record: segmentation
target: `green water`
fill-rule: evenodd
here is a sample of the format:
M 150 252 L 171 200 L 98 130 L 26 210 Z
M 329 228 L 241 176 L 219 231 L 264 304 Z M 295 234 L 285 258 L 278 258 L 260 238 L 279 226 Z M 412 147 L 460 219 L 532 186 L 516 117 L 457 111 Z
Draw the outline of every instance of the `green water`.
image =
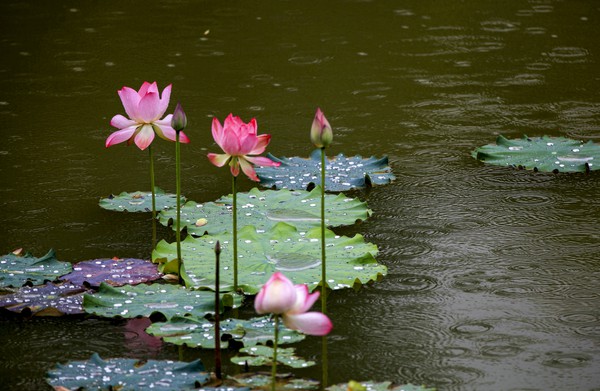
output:
M 53 247 L 59 259 L 72 262 L 111 256 L 149 258 L 151 234 L 149 216 L 106 212 L 97 206 L 99 198 L 112 193 L 149 189 L 148 154 L 133 147 L 104 147 L 113 114 L 124 113 L 116 91 L 125 85 L 138 88 L 144 80 L 173 85 L 171 111 L 180 100 L 190 120 L 186 132 L 193 142 L 182 147 L 182 189 L 189 199 L 204 203 L 231 192 L 229 172 L 209 165 L 206 152 L 219 152 L 210 134 L 211 117 L 224 118 L 231 112 L 247 120 L 256 116 L 260 132 L 273 135 L 269 150 L 279 156 L 307 156 L 311 149 L 309 131 L 315 109 L 320 105 L 335 130 L 330 154 L 389 156 L 397 182 L 353 195 L 367 201 L 375 216 L 360 225 L 337 231 L 346 235 L 360 233 L 380 248 L 378 259 L 390 272 L 383 281 L 359 291 L 333 292 L 328 305 L 335 328 L 329 339 L 329 381 L 333 384 L 353 379 L 425 384 L 443 390 L 600 390 L 600 175 L 538 174 L 482 165 L 469 156 L 474 147 L 493 142 L 499 133 L 511 137 L 551 135 L 600 140 L 600 80 L 598 54 L 600 43 L 600 3 L 593 0 L 414 1 L 144 1 L 3 1 L 0 5 L 0 117 L 3 137 L 0 145 L 1 253 L 22 247 L 40 257 Z M 95 351 L 103 357 L 180 358 L 177 347 L 148 343 L 120 321 L 92 319 L 0 319 L 0 376 L 4 389 L 45 390 L 44 373 L 57 362 L 86 359 Z M 157 185 L 171 192 L 175 190 L 174 144 L 156 140 Z M 309 338 L 297 347 L 303 357 L 320 359 L 320 338 Z M 185 360 L 201 357 L 211 367 L 211 353 L 189 349 L 182 352 Z M 297 371 L 300 376 L 320 378 L 319 369 Z M 245 178 L 238 182 L 243 192 L 255 186 Z

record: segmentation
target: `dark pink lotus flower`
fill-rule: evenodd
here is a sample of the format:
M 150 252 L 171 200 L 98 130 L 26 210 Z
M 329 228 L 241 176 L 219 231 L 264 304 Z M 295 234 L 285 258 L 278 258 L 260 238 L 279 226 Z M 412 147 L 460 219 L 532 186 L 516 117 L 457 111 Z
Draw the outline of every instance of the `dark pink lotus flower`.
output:
M 172 115 L 170 114 L 161 119 L 168 107 L 171 93 L 171 85 L 167 85 L 160 96 L 156 82 L 150 83 L 144 82 L 138 92 L 129 87 L 124 87 L 118 92 L 129 119 L 120 114 L 114 116 L 111 121 L 111 125 L 119 129 L 110 135 L 106 141 L 106 147 L 127 141 L 128 145 L 134 143 L 142 150 L 146 149 L 152 142 L 156 134 L 163 139 L 176 141 L 176 132 L 171 126 Z M 184 133 L 180 131 L 180 142 L 189 144 L 189 139 Z
M 212 134 L 215 141 L 225 153 L 221 154 L 209 153 L 208 158 L 213 165 L 221 167 L 228 163 L 233 176 L 237 177 L 240 171 L 240 167 L 245 174 L 253 181 L 260 181 L 253 167 L 253 163 L 260 166 L 279 166 L 280 163 L 274 162 L 266 157 L 254 156 L 263 153 L 270 141 L 271 136 L 267 134 L 257 136 L 257 122 L 254 118 L 248 123 L 244 123 L 239 117 L 229 114 L 222 126 L 217 118 L 213 118 L 212 127 Z
M 291 329 L 298 330 L 306 334 L 320 336 L 328 334 L 331 330 L 333 326 L 330 320 L 325 314 L 318 312 L 308 312 L 319 297 L 319 292 L 309 294 L 308 287 L 303 284 L 294 286 L 292 282 L 280 272 L 276 272 L 272 276 L 260 290 L 255 299 L 255 309 L 259 314 L 272 313 L 282 316 L 285 326 Z

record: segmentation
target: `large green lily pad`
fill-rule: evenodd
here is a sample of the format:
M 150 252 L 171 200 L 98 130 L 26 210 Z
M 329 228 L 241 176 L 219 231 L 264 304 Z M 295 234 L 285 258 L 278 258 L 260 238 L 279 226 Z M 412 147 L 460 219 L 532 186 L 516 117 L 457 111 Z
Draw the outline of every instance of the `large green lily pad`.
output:
M 380 158 L 372 157 L 365 159 L 360 156 L 348 157 L 340 154 L 331 159 L 327 158 L 325 187 L 327 191 L 337 192 L 368 187 L 375 185 L 387 184 L 395 180 L 387 156 Z M 279 189 L 306 189 L 315 184 L 321 184 L 321 150 L 314 150 L 309 158 L 291 157 L 283 157 L 279 158 L 270 154 L 266 155 L 272 160 L 281 164 L 277 167 L 255 167 L 262 186 Z
M 273 362 L 273 356 L 274 348 L 267 346 L 254 346 L 250 347 L 245 347 L 239 350 L 240 353 L 244 353 L 247 355 L 239 355 L 231 358 L 232 362 L 239 365 L 258 366 L 262 366 L 266 365 L 271 366 Z M 277 352 L 277 362 L 294 368 L 305 368 L 317 364 L 313 361 L 308 361 L 296 356 L 295 349 L 293 348 L 282 348 L 278 347 Z
M 320 226 L 320 203 L 321 191 L 319 186 L 311 191 L 292 191 L 288 190 L 276 191 L 272 190 L 262 191 L 254 187 L 250 192 L 237 194 L 238 214 L 238 227 L 252 225 L 259 230 L 267 230 L 279 222 L 283 221 L 296 226 L 300 230 L 306 230 L 316 226 Z M 180 213 L 181 227 L 185 227 L 188 233 L 199 236 L 207 233 L 213 235 L 232 230 L 232 194 L 221 198 L 215 202 L 200 204 L 190 201 L 183 206 Z M 367 208 L 367 204 L 355 198 L 346 197 L 342 194 L 334 195 L 326 194 L 325 200 L 326 212 L 326 224 L 330 227 L 350 225 L 368 218 L 372 212 Z M 176 210 L 169 210 L 160 212 L 159 221 L 165 225 L 172 225 L 176 217 Z
M 149 317 L 155 313 L 161 313 L 168 319 L 177 316 L 185 315 L 199 317 L 214 313 L 215 296 L 213 292 L 207 291 L 192 291 L 180 286 L 161 284 L 147 285 L 143 284 L 134 286 L 128 285 L 116 288 L 102 282 L 97 293 L 84 295 L 83 305 L 86 312 L 100 316 L 109 317 L 133 318 L 139 316 Z M 223 294 L 222 299 L 221 312 L 226 307 L 238 307 L 243 299 L 238 295 Z
M 390 381 L 382 382 L 367 381 L 363 382 L 351 381 L 349 382 L 331 386 L 326 388 L 327 391 L 435 391 L 435 388 L 431 388 L 409 384 L 401 385 L 393 385 Z
M 239 286 L 246 294 L 255 294 L 274 272 L 281 271 L 296 284 L 305 283 L 312 291 L 319 285 L 321 277 L 321 263 L 320 228 L 314 228 L 301 233 L 295 227 L 285 223 L 279 223 L 267 231 L 260 231 L 251 226 L 243 227 L 238 234 L 238 276 Z M 380 279 L 387 273 L 386 267 L 377 263 L 374 257 L 377 253 L 377 245 L 370 243 L 366 243 L 360 234 L 353 237 L 338 236 L 327 229 L 326 234 L 327 264 L 327 284 L 332 289 L 349 288 Z M 184 271 L 182 275 L 187 286 L 199 289 L 215 289 L 215 274 L 214 247 L 218 240 L 221 246 L 221 258 L 220 287 L 221 291 L 232 291 L 233 287 L 232 235 L 228 233 L 218 235 L 206 235 L 199 238 L 187 237 L 181 244 Z M 176 259 L 176 243 L 170 244 L 162 240 L 153 252 L 153 261 L 163 263 Z
M 41 286 L 21 287 L 16 293 L 0 296 L 0 306 L 17 313 L 23 313 L 27 315 L 44 316 L 61 316 L 66 314 L 71 315 L 85 313 L 82 306 L 83 294 L 88 290 L 82 286 L 66 283 L 60 284 L 56 284 L 49 282 Z
M 71 263 L 66 262 L 62 262 L 55 258 L 55 250 L 50 250 L 47 254 L 40 258 L 36 258 L 28 253 L 22 256 L 14 253 L 7 254 L 0 257 L 0 287 L 20 287 L 26 284 L 37 285 L 43 284 L 46 281 L 55 281 L 62 275 L 69 273 L 72 269 Z
M 107 210 L 123 212 L 152 212 L 152 195 L 151 191 L 137 191 L 135 192 L 123 192 L 118 195 L 111 195 L 99 201 L 99 206 Z M 175 209 L 177 197 L 175 194 L 169 194 L 157 187 L 155 187 L 155 202 L 156 210 L 158 211 L 171 209 L 171 208 Z M 181 202 L 185 202 L 185 197 L 181 196 Z
M 47 373 L 47 382 L 56 389 L 63 387 L 68 390 L 117 390 L 121 391 L 154 390 L 196 390 L 197 386 L 208 383 L 210 379 L 210 375 L 205 369 L 200 360 L 189 362 L 160 361 L 154 360 L 142 361 L 135 359 L 120 358 L 104 360 L 95 352 L 90 359 L 85 361 L 74 361 L 63 364 L 59 364 Z
M 276 390 L 315 390 L 319 389 L 320 384 L 318 381 L 310 379 L 296 378 L 289 374 L 282 374 L 278 373 L 276 379 Z M 271 375 L 263 373 L 243 373 L 235 376 L 231 379 L 242 385 L 247 386 L 254 390 L 266 390 L 271 386 L 272 380 Z
M 165 342 L 192 347 L 199 347 L 209 349 L 215 349 L 214 334 L 214 323 L 201 319 L 185 317 L 173 317 L 170 321 L 154 323 L 146 329 L 147 333 L 157 337 L 161 337 Z M 235 341 L 236 346 L 243 345 L 247 347 L 265 344 L 269 341 L 273 341 L 274 331 L 274 322 L 268 317 L 260 317 L 247 320 L 234 319 L 230 318 L 220 322 L 220 332 L 223 341 L 220 345 L 224 348 L 229 346 L 229 341 Z M 286 344 L 298 342 L 306 338 L 302 333 L 279 326 L 278 344 Z
M 546 172 L 587 172 L 600 169 L 600 146 L 590 141 L 586 142 L 560 137 L 524 137 L 520 139 L 508 139 L 501 135 L 496 138 L 496 144 L 491 144 L 480 147 L 471 153 L 474 158 L 489 164 Z

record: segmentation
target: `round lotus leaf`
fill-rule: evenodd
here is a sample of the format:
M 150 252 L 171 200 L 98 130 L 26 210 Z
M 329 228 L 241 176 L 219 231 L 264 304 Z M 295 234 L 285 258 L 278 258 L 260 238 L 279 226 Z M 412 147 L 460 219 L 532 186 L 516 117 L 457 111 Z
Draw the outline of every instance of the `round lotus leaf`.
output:
M 103 281 L 112 286 L 131 285 L 157 280 L 161 277 L 161 273 L 158 272 L 156 264 L 146 260 L 129 258 L 127 259 L 99 259 L 84 261 L 74 264 L 72 272 L 61 277 L 61 280 L 67 280 L 75 284 L 82 285 L 86 283 L 93 287 L 98 287 Z
M 152 212 L 152 191 L 143 192 L 141 191 L 131 192 L 132 193 L 123 192 L 118 195 L 111 195 L 99 201 L 99 206 L 107 210 L 123 212 Z M 162 189 L 155 187 L 155 205 L 157 211 L 166 210 L 176 208 L 177 195 L 165 193 Z M 185 202 L 185 197 L 181 196 L 181 203 Z
M 56 389 L 75 390 L 118 390 L 122 391 L 147 390 L 198 390 L 197 385 L 209 383 L 211 377 L 199 359 L 188 363 L 184 362 L 145 360 L 118 358 L 103 360 L 95 352 L 90 359 L 85 361 L 72 361 L 65 364 L 59 364 L 47 373 L 47 382 Z
M 325 185 L 326 191 L 338 192 L 391 183 L 395 178 L 389 165 L 387 157 L 378 158 L 374 157 L 364 159 L 360 156 L 348 157 L 340 154 L 331 159 L 327 158 Z M 299 157 L 276 157 L 270 154 L 266 155 L 272 160 L 281 164 L 277 167 L 255 167 L 262 186 L 279 189 L 306 189 L 321 183 L 321 150 L 314 150 L 308 159 Z
M 367 381 L 363 382 L 351 381 L 349 382 L 331 386 L 326 388 L 327 391 L 436 391 L 436 389 L 423 386 L 418 386 L 410 384 L 400 385 L 393 385 L 390 381 L 382 382 Z
M 0 296 L 0 306 L 17 313 L 25 313 L 28 317 L 29 315 L 42 316 L 61 316 L 66 314 L 71 315 L 85 313 L 82 306 L 83 294 L 88 290 L 82 286 L 67 283 L 61 284 L 56 284 L 49 282 L 42 286 L 24 287 L 20 288 L 16 293 Z
M 600 146 L 590 141 L 586 143 L 571 139 L 560 137 L 529 137 L 525 136 L 521 139 L 514 139 L 510 140 L 502 136 L 498 136 L 495 144 L 486 145 L 478 148 L 471 153 L 473 157 L 485 163 L 497 165 L 544 172 L 587 172 L 600 169 Z
M 277 390 L 317 390 L 320 388 L 320 384 L 317 380 L 297 378 L 292 377 L 288 374 L 277 374 L 276 387 Z M 242 385 L 247 386 L 255 390 L 264 390 L 269 388 L 272 383 L 272 379 L 270 375 L 262 373 L 244 373 L 235 376 L 231 379 Z
M 167 322 L 158 322 L 153 324 L 146 329 L 147 333 L 157 337 L 161 337 L 165 342 L 181 345 L 211 349 L 215 349 L 214 334 L 214 323 L 201 319 L 186 317 L 174 317 Z M 221 347 L 225 348 L 229 346 L 229 341 L 234 341 L 238 347 L 240 343 L 247 347 L 266 343 L 273 340 L 274 334 L 274 322 L 268 317 L 260 317 L 247 320 L 233 319 L 227 319 L 220 322 Z M 298 342 L 304 339 L 304 335 L 296 331 L 280 326 L 278 337 L 278 344 L 286 344 Z
M 55 281 L 62 275 L 69 273 L 72 269 L 71 263 L 66 262 L 62 262 L 56 259 L 54 250 L 50 250 L 46 255 L 40 258 L 36 258 L 28 253 L 22 256 L 14 253 L 7 254 L 0 257 L 0 287 L 20 287 L 26 284 L 38 285 L 42 284 L 46 281 Z
M 231 358 L 232 362 L 239 365 L 258 366 L 262 366 L 266 365 L 271 366 L 273 361 L 273 356 L 274 348 L 267 346 L 254 346 L 250 347 L 245 347 L 239 350 L 240 353 L 247 353 L 243 356 L 239 355 Z M 282 348 L 278 347 L 277 352 L 277 362 L 294 368 L 305 368 L 317 364 L 313 361 L 307 361 L 295 355 L 295 348 Z
M 283 221 L 296 226 L 300 230 L 306 230 L 316 226 L 320 226 L 321 217 L 321 191 L 319 186 L 311 191 L 294 191 L 286 190 L 278 191 L 270 190 L 264 191 L 254 188 L 246 193 L 237 193 L 238 214 L 238 227 L 252 225 L 260 230 L 267 230 L 279 222 Z M 232 194 L 221 198 L 215 202 L 201 204 L 191 201 L 186 203 L 182 208 L 180 214 L 180 226 L 186 228 L 188 233 L 199 237 L 207 233 L 213 235 L 232 230 L 232 207 L 233 202 Z M 333 227 L 355 224 L 368 218 L 372 213 L 365 203 L 355 198 L 348 198 L 342 194 L 334 195 L 325 194 L 325 204 L 326 226 Z M 165 225 L 172 225 L 176 218 L 176 210 L 167 210 L 159 213 L 159 221 Z
M 86 312 L 99 316 L 108 317 L 133 318 L 139 316 L 149 317 L 154 313 L 161 313 L 168 319 L 173 317 L 186 315 L 200 317 L 214 313 L 215 297 L 213 292 L 207 291 L 192 291 L 177 285 L 156 284 L 148 285 L 143 284 L 134 286 L 128 285 L 116 288 L 102 282 L 97 293 L 84 295 L 83 305 Z M 227 307 L 240 307 L 242 299 L 239 295 L 232 295 L 226 294 L 221 296 L 221 313 Z
M 296 284 L 307 284 L 312 291 L 319 285 L 321 278 L 321 248 L 320 244 L 321 230 L 317 227 L 301 233 L 295 227 L 285 223 L 279 223 L 267 231 L 258 230 L 251 226 L 243 227 L 238 233 L 238 287 L 248 294 L 255 294 L 275 271 L 281 271 Z M 377 263 L 374 257 L 378 252 L 375 244 L 365 242 L 361 235 L 357 235 L 353 238 L 335 235 L 332 231 L 326 230 L 326 238 L 327 284 L 332 289 L 349 288 L 380 279 L 387 273 L 386 267 Z M 233 291 L 232 235 L 228 233 L 218 235 L 206 235 L 199 238 L 188 236 L 181 244 L 181 248 L 184 267 L 183 277 L 187 287 L 207 289 L 215 289 L 215 262 L 214 247 L 218 240 L 221 247 L 220 291 Z M 165 263 L 176 258 L 176 243 L 170 244 L 162 240 L 153 252 L 153 262 Z

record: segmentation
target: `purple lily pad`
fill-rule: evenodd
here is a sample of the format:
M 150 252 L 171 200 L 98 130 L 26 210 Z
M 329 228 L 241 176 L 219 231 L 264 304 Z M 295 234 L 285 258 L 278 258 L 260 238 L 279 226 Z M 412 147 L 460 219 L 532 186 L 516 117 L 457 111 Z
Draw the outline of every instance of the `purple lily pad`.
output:
M 67 283 L 59 284 L 48 282 L 44 285 L 29 287 L 22 287 L 16 293 L 0 296 L 0 307 L 4 307 L 8 310 L 14 312 L 28 315 L 43 316 L 56 316 L 81 314 L 85 313 L 82 306 L 84 293 L 89 291 L 82 286 Z
M 158 272 L 157 265 L 149 261 L 140 259 L 127 258 L 125 259 L 100 259 L 83 261 L 73 265 L 73 272 L 62 276 L 60 280 L 67 280 L 74 284 L 84 285 L 86 283 L 93 287 L 98 287 L 103 282 L 113 286 L 133 285 L 156 280 L 161 278 L 162 274 Z

